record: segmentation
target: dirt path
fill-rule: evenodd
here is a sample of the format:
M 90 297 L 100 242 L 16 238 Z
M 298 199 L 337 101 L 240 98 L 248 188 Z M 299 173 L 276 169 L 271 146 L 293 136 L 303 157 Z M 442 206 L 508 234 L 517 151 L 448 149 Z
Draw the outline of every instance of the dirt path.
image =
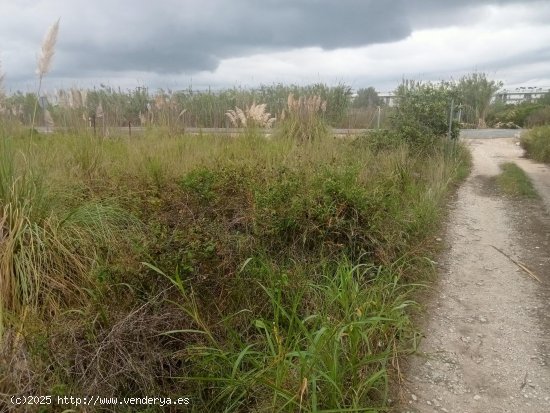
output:
M 460 189 L 451 214 L 447 235 L 448 250 L 441 263 L 440 279 L 426 312 L 429 318 L 424 329 L 426 337 L 422 342 L 418 354 L 410 359 L 398 412 L 420 412 L 483 413 L 502 412 L 541 413 L 550 411 L 550 217 L 550 168 L 521 158 L 522 151 L 512 139 L 479 139 L 469 141 L 474 158 L 474 166 L 471 176 Z M 490 177 L 499 173 L 499 163 L 513 160 L 532 177 L 544 201 L 516 201 L 504 198 L 496 190 Z M 532 278 L 493 246 L 526 265 L 542 279 L 541 284 Z

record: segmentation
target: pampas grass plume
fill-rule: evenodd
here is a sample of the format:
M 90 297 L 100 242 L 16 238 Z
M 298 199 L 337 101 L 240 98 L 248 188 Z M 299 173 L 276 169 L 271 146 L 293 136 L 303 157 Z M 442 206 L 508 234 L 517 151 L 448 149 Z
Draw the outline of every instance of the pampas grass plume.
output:
M 59 28 L 60 19 L 58 19 L 49 29 L 45 36 L 42 44 L 41 51 L 40 55 L 38 59 L 37 69 L 36 71 L 39 77 L 41 78 L 49 72 L 55 51 L 55 47 L 57 39 Z
M 40 55 L 38 59 L 37 70 L 36 70 L 39 80 L 32 120 L 31 131 L 29 143 L 29 148 L 32 141 L 34 130 L 36 115 L 41 89 L 43 77 L 47 74 L 51 66 L 58 34 L 60 19 L 58 19 L 57 22 L 52 25 L 48 31 L 43 41 Z

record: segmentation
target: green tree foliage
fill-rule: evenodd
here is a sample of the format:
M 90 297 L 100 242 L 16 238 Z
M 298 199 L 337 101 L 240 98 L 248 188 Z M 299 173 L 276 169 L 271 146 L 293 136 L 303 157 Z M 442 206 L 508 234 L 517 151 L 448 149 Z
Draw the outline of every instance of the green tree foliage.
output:
M 525 102 L 518 104 L 504 104 L 501 102 L 496 102 L 489 109 L 487 117 L 487 123 L 492 126 L 500 124 L 512 123 L 521 127 L 530 127 L 545 124 L 544 119 L 549 119 L 544 113 L 548 107 L 538 102 Z
M 471 111 L 475 118 L 475 123 L 480 127 L 486 127 L 486 118 L 493 95 L 503 86 L 502 82 L 488 79 L 485 73 L 474 72 L 463 77 L 458 82 L 457 87 L 459 98 L 465 109 Z
M 360 108 L 376 106 L 380 105 L 381 101 L 377 92 L 372 86 L 367 88 L 362 88 L 357 91 L 357 96 L 354 98 L 352 106 L 355 108 Z
M 548 106 L 550 106 L 550 91 L 545 94 L 539 99 L 538 99 L 537 103 Z
M 422 83 L 411 81 L 406 81 L 398 87 L 396 92 L 397 104 L 396 110 L 393 116 L 393 126 L 400 136 L 414 146 L 425 148 L 432 144 L 435 139 L 444 137 L 448 132 L 451 101 L 457 98 L 457 93 L 454 85 L 446 82 L 436 83 Z M 451 138 L 457 138 L 459 133 L 459 125 L 454 120 L 451 129 Z

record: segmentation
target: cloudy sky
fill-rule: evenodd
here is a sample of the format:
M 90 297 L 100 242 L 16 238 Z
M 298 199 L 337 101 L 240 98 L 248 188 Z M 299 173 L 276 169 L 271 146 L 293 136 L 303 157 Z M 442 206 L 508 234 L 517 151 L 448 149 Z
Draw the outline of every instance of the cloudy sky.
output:
M 391 90 L 404 78 L 435 80 L 454 78 L 476 70 L 488 73 L 490 77 L 504 81 L 507 87 L 528 86 L 550 86 L 550 0 L 286 0 L 0 0 L 0 60 L 5 77 L 5 88 L 9 91 L 35 89 L 36 58 L 45 32 L 57 19 L 61 19 L 57 49 L 51 71 L 45 81 L 46 89 L 65 87 L 88 87 L 102 83 L 117 87 L 130 88 L 141 85 L 174 89 L 192 87 L 196 89 L 240 86 L 244 87 L 283 82 L 302 84 L 321 82 L 329 84 L 345 83 L 356 89 L 373 85 L 381 91 Z

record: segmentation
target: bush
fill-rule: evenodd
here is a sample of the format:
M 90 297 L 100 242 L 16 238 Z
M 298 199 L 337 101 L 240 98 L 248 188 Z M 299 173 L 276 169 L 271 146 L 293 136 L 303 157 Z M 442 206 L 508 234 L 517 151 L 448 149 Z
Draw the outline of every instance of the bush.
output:
M 406 142 L 417 148 L 429 148 L 435 140 L 445 137 L 449 129 L 450 104 L 456 92 L 451 85 L 446 83 L 435 84 L 431 83 L 424 84 L 412 82 L 408 82 L 399 86 L 397 93 L 397 109 L 393 118 L 393 126 Z M 459 126 L 457 122 L 453 122 L 451 128 L 451 138 L 456 139 L 459 134 Z
M 393 130 L 376 130 L 367 132 L 355 140 L 354 144 L 358 147 L 367 146 L 375 155 L 383 151 L 394 150 L 403 145 L 403 140 L 400 134 Z
M 526 102 L 515 105 L 510 104 L 506 105 L 499 103 L 492 106 L 488 114 L 487 119 L 489 126 L 493 126 L 500 123 L 501 124 L 513 123 L 521 127 L 528 127 L 529 123 L 528 119 L 539 111 L 545 108 L 545 106 L 539 103 L 531 103 Z
M 526 126 L 530 128 L 540 126 L 546 125 L 550 124 L 550 107 L 545 107 L 537 110 L 530 114 L 526 119 Z
M 525 150 L 527 156 L 540 162 L 550 163 L 550 126 L 541 126 L 533 129 L 522 135 L 521 141 L 521 145 Z

